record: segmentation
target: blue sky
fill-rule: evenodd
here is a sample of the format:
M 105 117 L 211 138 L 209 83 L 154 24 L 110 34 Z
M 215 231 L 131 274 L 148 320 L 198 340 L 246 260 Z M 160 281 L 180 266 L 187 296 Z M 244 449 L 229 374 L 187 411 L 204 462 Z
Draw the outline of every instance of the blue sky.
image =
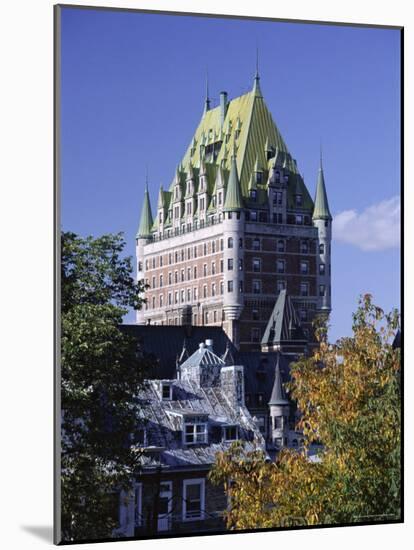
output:
M 133 254 L 147 166 L 152 203 L 155 207 L 159 184 L 168 185 L 200 119 L 205 92 L 205 74 L 208 67 L 211 97 L 216 105 L 220 90 L 226 90 L 231 98 L 246 92 L 252 84 L 258 44 L 262 94 L 313 196 L 315 189 L 321 141 L 323 148 L 325 178 L 331 211 L 334 217 L 334 240 L 332 248 L 332 290 L 333 306 L 330 335 L 333 340 L 351 332 L 351 316 L 360 293 L 371 292 L 376 303 L 387 310 L 399 306 L 400 288 L 399 208 L 400 184 L 400 36 L 397 30 L 194 17 L 64 8 L 62 12 L 62 175 L 62 227 L 83 235 L 125 231 L 128 254 Z

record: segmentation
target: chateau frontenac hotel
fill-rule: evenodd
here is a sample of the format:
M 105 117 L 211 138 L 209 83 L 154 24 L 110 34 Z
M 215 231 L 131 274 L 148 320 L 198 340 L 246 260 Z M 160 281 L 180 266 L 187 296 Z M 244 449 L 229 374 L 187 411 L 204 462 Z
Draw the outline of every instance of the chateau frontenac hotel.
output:
M 267 107 L 261 91 L 259 74 L 256 70 L 252 91 L 230 101 L 226 92 L 221 92 L 219 105 L 213 109 L 207 92 L 202 118 L 168 188 L 159 190 L 156 211 L 152 211 L 148 189 L 146 188 L 136 240 L 137 276 L 148 284 L 145 307 L 137 313 L 137 323 L 143 325 L 221 326 L 236 348 L 242 351 L 266 350 L 262 340 L 277 299 L 282 289 L 289 296 L 306 340 L 312 341 L 312 322 L 316 314 L 328 315 L 331 309 L 331 220 L 321 160 L 317 181 L 315 200 L 313 201 L 292 157 Z M 290 326 L 285 329 L 292 332 L 296 327 Z

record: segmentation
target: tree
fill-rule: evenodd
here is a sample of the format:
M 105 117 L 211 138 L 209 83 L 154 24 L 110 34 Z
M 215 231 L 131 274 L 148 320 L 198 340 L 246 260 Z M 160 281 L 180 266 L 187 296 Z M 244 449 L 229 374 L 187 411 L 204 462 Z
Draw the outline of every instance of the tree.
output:
M 128 487 L 139 465 L 139 457 L 131 445 L 131 436 L 136 428 L 137 407 L 135 397 L 150 362 L 139 350 L 136 339 L 122 332 L 119 327 L 128 307 L 141 308 L 144 284 L 133 280 L 131 258 L 121 256 L 125 245 L 122 234 L 82 238 L 73 233 L 62 232 L 61 277 L 62 314 L 61 319 L 61 399 L 62 421 L 61 456 L 61 514 L 63 539 L 67 541 L 110 537 L 116 525 L 115 515 L 119 489 Z
M 376 520 L 399 520 L 401 511 L 400 472 L 400 429 L 401 411 L 400 388 L 400 350 L 392 348 L 392 338 L 399 324 L 399 317 L 396 309 L 387 315 L 372 303 L 371 295 L 365 295 L 360 301 L 359 307 L 353 318 L 353 336 L 340 339 L 335 345 L 328 344 L 326 325 L 322 324 L 316 330 L 319 346 L 311 357 L 303 357 L 291 367 L 291 382 L 288 387 L 301 413 L 298 429 L 303 430 L 305 445 L 303 450 L 284 449 L 274 462 L 269 462 L 262 451 L 246 453 L 242 443 L 235 444 L 228 452 L 218 453 L 211 477 L 214 482 L 223 484 L 232 504 L 226 515 L 228 529 L 244 529 L 323 524 L 365 522 Z M 316 461 L 311 461 L 307 451 L 312 443 L 323 444 Z

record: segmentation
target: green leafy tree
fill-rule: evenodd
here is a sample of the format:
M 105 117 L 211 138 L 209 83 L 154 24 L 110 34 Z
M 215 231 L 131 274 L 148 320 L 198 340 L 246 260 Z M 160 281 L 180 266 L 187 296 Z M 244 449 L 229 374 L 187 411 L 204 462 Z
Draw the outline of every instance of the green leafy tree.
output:
M 138 467 L 139 457 L 131 445 L 131 436 L 135 429 L 137 410 L 135 395 L 151 362 L 139 351 L 137 340 L 118 329 L 129 306 L 138 309 L 142 303 L 143 284 L 133 280 L 131 258 L 121 256 L 125 245 L 122 234 L 82 238 L 73 233 L 63 232 L 61 244 L 61 292 L 62 298 L 61 381 L 62 434 L 61 443 L 61 514 L 63 539 L 69 541 L 110 537 L 115 527 L 119 488 L 128 486 Z
M 399 520 L 401 511 L 400 470 L 400 433 L 401 411 L 400 388 L 400 349 L 393 349 L 392 340 L 399 323 L 399 316 L 396 310 L 387 315 L 372 303 L 371 295 L 364 295 L 353 319 L 353 336 L 340 339 L 334 346 L 327 343 L 327 329 L 322 323 L 316 331 L 320 346 L 311 357 L 303 357 L 291 367 L 292 380 L 289 389 L 301 412 L 298 428 L 304 431 L 305 447 L 301 451 L 289 449 L 282 450 L 275 462 L 267 462 L 263 452 L 246 453 L 242 443 L 235 444 L 228 452 L 218 454 L 211 478 L 215 483 L 223 483 L 231 502 L 227 515 L 228 529 L 244 529 L 340 523 L 365 522 L 380 520 Z M 310 461 L 308 452 L 310 444 L 323 444 L 317 461 Z

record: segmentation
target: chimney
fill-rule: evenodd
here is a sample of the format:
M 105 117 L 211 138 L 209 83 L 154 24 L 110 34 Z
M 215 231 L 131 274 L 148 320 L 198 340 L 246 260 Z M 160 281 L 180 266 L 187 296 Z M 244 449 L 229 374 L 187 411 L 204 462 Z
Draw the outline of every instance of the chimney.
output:
M 221 126 L 223 126 L 227 110 L 228 102 L 227 97 L 227 93 L 226 91 L 222 91 L 221 93 L 220 91 L 220 118 Z

